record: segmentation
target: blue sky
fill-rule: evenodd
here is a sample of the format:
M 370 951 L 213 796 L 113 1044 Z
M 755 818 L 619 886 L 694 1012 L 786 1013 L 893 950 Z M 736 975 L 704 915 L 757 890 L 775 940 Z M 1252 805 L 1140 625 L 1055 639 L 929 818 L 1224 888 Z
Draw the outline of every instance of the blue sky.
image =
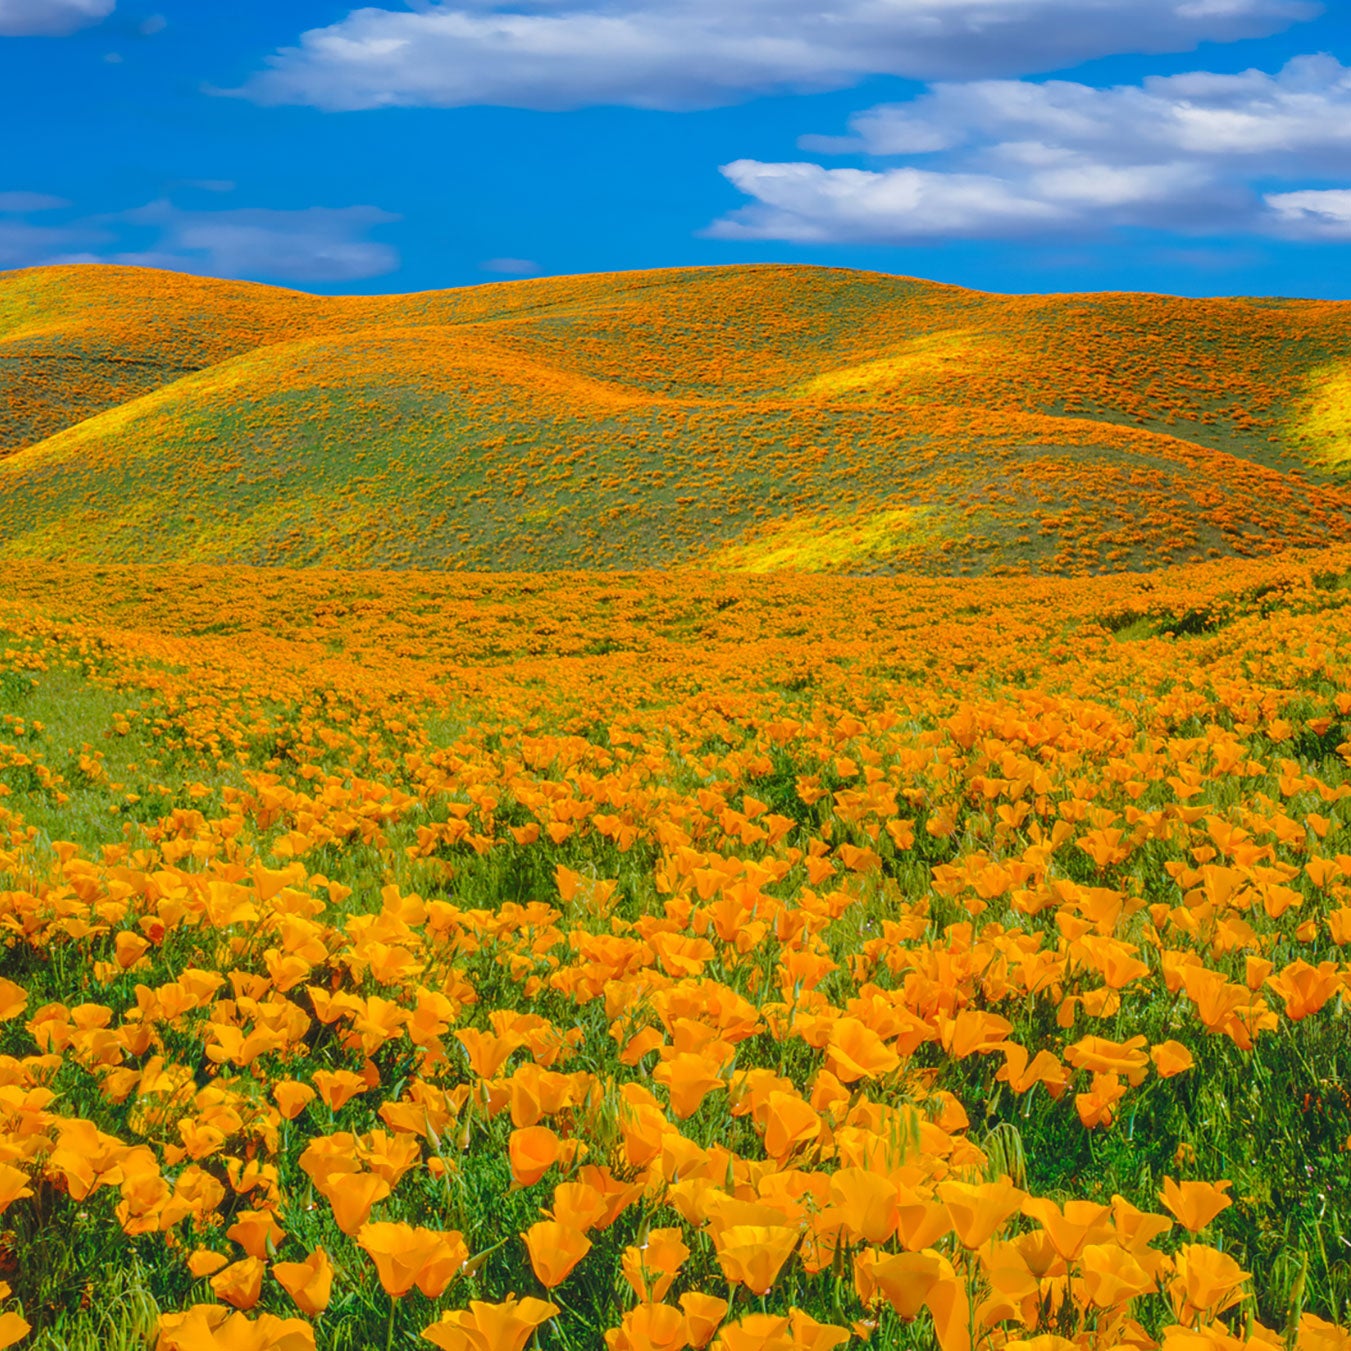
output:
M 322 0 L 0 0 L 0 269 L 60 261 L 131 262 L 338 292 L 410 291 L 527 275 L 777 260 L 870 268 L 1002 291 L 1143 289 L 1185 293 L 1351 297 L 1351 4 L 1277 0 L 572 0 L 389 0 L 364 8 Z

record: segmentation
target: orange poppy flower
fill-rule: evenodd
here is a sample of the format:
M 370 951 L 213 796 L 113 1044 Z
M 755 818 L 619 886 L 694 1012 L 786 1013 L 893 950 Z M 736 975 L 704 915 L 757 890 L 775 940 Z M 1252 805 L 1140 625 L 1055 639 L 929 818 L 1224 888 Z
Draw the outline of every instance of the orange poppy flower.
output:
M 942 1273 L 942 1265 L 936 1257 L 919 1253 L 886 1254 L 875 1249 L 868 1249 L 857 1254 L 854 1261 L 854 1279 L 856 1292 L 864 1304 L 872 1304 L 879 1295 L 887 1301 L 900 1317 L 908 1321 L 916 1317 Z
M 708 1344 L 727 1313 L 728 1302 L 720 1298 L 697 1292 L 686 1292 L 678 1301 L 685 1316 L 687 1334 L 691 1347 L 702 1348 Z
M 591 1248 L 591 1242 L 581 1231 L 555 1221 L 539 1221 L 522 1235 L 526 1242 L 532 1268 L 543 1286 L 548 1290 L 562 1283 Z
M 776 1090 L 769 1093 L 764 1104 L 765 1129 L 764 1136 L 765 1151 L 770 1158 L 777 1161 L 786 1160 L 797 1148 L 819 1138 L 822 1132 L 822 1124 L 819 1114 L 813 1106 L 794 1094 Z
M 834 1022 L 826 1049 L 827 1067 L 841 1082 L 847 1084 L 889 1073 L 900 1064 L 900 1057 L 886 1045 L 879 1035 L 856 1018 L 842 1017 Z
M 395 1222 L 365 1223 L 356 1234 L 356 1242 L 375 1262 L 381 1285 L 392 1298 L 407 1294 L 429 1268 L 436 1267 L 429 1284 L 438 1296 L 468 1254 L 457 1232 L 445 1233 Z
M 657 1303 L 664 1298 L 684 1262 L 690 1256 L 690 1250 L 683 1240 L 683 1233 L 678 1227 L 649 1230 L 646 1243 L 627 1247 L 621 1257 L 621 1271 L 640 1303 Z
M 551 1218 L 574 1228 L 584 1231 L 596 1227 L 608 1208 L 606 1197 L 596 1188 L 584 1182 L 573 1181 L 559 1184 L 554 1188 Z
M 27 991 L 16 983 L 5 978 L 0 978 L 0 1022 L 6 1022 L 22 1014 L 27 1006 L 29 997 Z
M 1210 1183 L 1199 1181 L 1186 1181 L 1178 1183 L 1169 1177 L 1164 1177 L 1160 1198 L 1164 1204 L 1185 1227 L 1193 1232 L 1203 1229 L 1220 1213 L 1232 1204 L 1232 1199 L 1223 1194 L 1232 1184 L 1227 1180 Z
M 226 1232 L 228 1237 L 240 1245 L 249 1256 L 263 1260 L 268 1259 L 270 1246 L 274 1254 L 276 1246 L 285 1236 L 285 1232 L 277 1222 L 273 1213 L 269 1211 L 240 1211 L 235 1222 Z
M 352 1097 L 367 1092 L 369 1086 L 361 1075 L 349 1070 L 316 1070 L 312 1077 L 314 1086 L 325 1103 L 331 1110 L 336 1111 L 345 1105 Z
M 283 1319 L 264 1313 L 252 1321 L 242 1312 L 231 1312 L 219 1305 L 197 1305 L 185 1313 L 160 1315 L 156 1351 L 303 1351 L 314 1351 L 314 1334 L 310 1327 L 298 1319 Z
M 253 1308 L 260 1296 L 266 1265 L 261 1259 L 247 1257 L 225 1268 L 210 1278 L 211 1287 L 216 1296 L 237 1309 L 246 1310 Z
M 331 1296 L 333 1268 L 324 1248 L 315 1249 L 304 1262 L 276 1263 L 271 1269 L 273 1275 L 299 1309 L 308 1316 L 315 1316 L 327 1309 Z
M 494 1077 L 510 1055 L 522 1045 L 521 1038 L 513 1034 L 497 1035 L 474 1028 L 465 1028 L 456 1031 L 455 1036 L 464 1048 L 471 1067 L 480 1078 L 487 1079 Z
M 1151 1047 L 1150 1055 L 1157 1071 L 1161 1078 L 1170 1078 L 1194 1068 L 1195 1064 L 1194 1058 L 1187 1048 L 1175 1040 L 1169 1040 Z
M 391 1189 L 387 1181 L 370 1173 L 343 1173 L 328 1175 L 321 1184 L 316 1180 L 315 1187 L 329 1202 L 338 1225 L 344 1234 L 354 1236 L 367 1221 L 373 1205 L 389 1196 Z
M 714 1351 L 793 1351 L 794 1346 L 788 1316 L 760 1313 L 748 1315 L 737 1322 L 722 1327 Z
M 275 1084 L 272 1091 L 274 1100 L 283 1118 L 287 1120 L 294 1120 L 316 1096 L 315 1088 L 294 1080 L 282 1080 Z
M 197 1249 L 189 1256 L 187 1265 L 190 1272 L 195 1278 L 201 1279 L 219 1271 L 228 1264 L 229 1258 L 222 1254 L 208 1249 Z
M 535 1329 L 560 1312 L 557 1305 L 530 1297 L 518 1299 L 513 1296 L 498 1305 L 471 1300 L 468 1310 L 444 1312 L 440 1321 L 424 1329 L 421 1336 L 444 1351 L 522 1351 Z
M 889 1178 L 861 1168 L 844 1168 L 835 1172 L 830 1179 L 831 1200 L 837 1212 L 855 1238 L 871 1243 L 884 1243 L 895 1233 L 899 1215 L 899 1199 L 896 1185 Z
M 619 1328 L 606 1330 L 605 1343 L 609 1351 L 682 1351 L 690 1345 L 685 1315 L 679 1309 L 660 1303 L 642 1303 L 625 1314 Z
M 947 1209 L 953 1228 L 962 1244 L 968 1248 L 978 1248 L 1000 1228 L 1009 1217 L 1018 1211 L 1026 1194 L 1014 1186 L 1006 1177 L 993 1182 L 980 1184 L 967 1184 L 949 1180 L 939 1184 L 938 1193 Z
M 933 1245 L 953 1228 L 952 1217 L 946 1205 L 924 1192 L 903 1185 L 898 1186 L 897 1233 L 904 1248 L 909 1251 L 919 1251 Z
M 1047 1198 L 1029 1198 L 1022 1201 L 1022 1214 L 1039 1222 L 1045 1228 L 1056 1251 L 1067 1262 L 1075 1260 L 1083 1246 L 1099 1233 L 1105 1236 L 1111 1233 L 1109 1206 L 1081 1201 L 1067 1201 L 1063 1209 Z
M 1084 1245 L 1079 1256 L 1079 1268 L 1083 1291 L 1090 1303 L 1102 1309 L 1114 1309 L 1155 1288 L 1155 1280 L 1133 1256 L 1112 1243 Z
M 0 1163 L 0 1215 L 15 1201 L 33 1194 L 29 1185 L 30 1179 L 27 1174 L 7 1163 Z
M 625 1182 L 615 1178 L 609 1167 L 588 1164 L 579 1169 L 577 1176 L 579 1182 L 591 1187 L 605 1200 L 605 1209 L 594 1225 L 600 1229 L 607 1229 L 628 1206 L 643 1193 L 643 1182 Z M 565 1217 L 556 1215 L 560 1220 Z
M 556 1132 L 546 1126 L 531 1126 L 513 1130 L 509 1140 L 508 1150 L 513 1182 L 523 1187 L 532 1185 L 543 1177 L 559 1158 L 561 1142 Z
M 1227 1253 L 1200 1244 L 1185 1244 L 1174 1257 L 1175 1277 L 1169 1284 L 1169 1293 L 1178 1317 L 1188 1323 L 1199 1313 L 1214 1318 L 1242 1298 L 1242 1286 L 1249 1276 Z
M 693 1052 L 681 1052 L 660 1063 L 653 1072 L 653 1079 L 667 1087 L 673 1113 L 680 1119 L 686 1119 L 697 1111 L 708 1093 L 727 1086 L 714 1067 L 700 1054 Z
M 771 1225 L 731 1225 L 718 1232 L 714 1238 L 717 1257 L 726 1279 L 746 1285 L 757 1296 L 768 1293 L 783 1266 L 798 1244 L 800 1236 L 798 1229 Z

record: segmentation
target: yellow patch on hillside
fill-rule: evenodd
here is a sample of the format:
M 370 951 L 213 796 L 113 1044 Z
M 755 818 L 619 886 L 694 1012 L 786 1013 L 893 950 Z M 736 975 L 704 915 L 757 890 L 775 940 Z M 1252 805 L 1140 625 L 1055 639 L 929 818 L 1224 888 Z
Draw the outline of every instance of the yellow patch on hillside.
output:
M 1295 435 L 1306 437 L 1313 442 L 1312 460 L 1330 468 L 1351 468 L 1351 365 L 1339 364 L 1321 368 L 1313 373 L 1308 384 L 1309 393 L 1291 428 Z
M 831 571 L 882 563 L 912 548 L 941 538 L 944 532 L 939 514 L 933 507 L 916 506 L 888 509 L 851 515 L 823 514 L 779 520 L 746 539 L 725 545 L 699 561 L 699 566 L 719 570 L 761 573 L 777 571 Z
M 796 386 L 792 393 L 805 398 L 828 398 L 896 392 L 928 386 L 937 380 L 960 375 L 974 366 L 985 364 L 993 354 L 997 342 L 991 335 L 970 330 L 951 330 L 919 336 L 909 340 L 882 356 L 827 371 Z

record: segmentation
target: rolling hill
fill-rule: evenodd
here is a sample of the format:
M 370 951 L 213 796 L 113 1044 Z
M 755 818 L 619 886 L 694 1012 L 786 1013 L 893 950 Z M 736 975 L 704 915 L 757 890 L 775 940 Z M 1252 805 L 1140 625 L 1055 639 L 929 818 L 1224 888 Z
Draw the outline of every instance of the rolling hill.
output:
M 1120 570 L 1351 539 L 1351 303 L 1191 299 L 1125 294 L 1007 297 L 875 273 L 779 266 L 692 269 L 513 282 L 407 296 L 334 298 L 134 268 L 79 266 L 0 273 L 0 559 L 459 569 L 707 567 L 951 574 Z

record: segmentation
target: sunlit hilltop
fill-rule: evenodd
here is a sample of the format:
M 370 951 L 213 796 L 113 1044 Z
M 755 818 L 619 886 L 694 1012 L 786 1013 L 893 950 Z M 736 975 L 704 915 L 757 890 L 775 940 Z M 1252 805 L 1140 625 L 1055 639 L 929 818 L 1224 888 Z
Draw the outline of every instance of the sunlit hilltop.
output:
M 675 567 L 951 574 L 1125 570 L 1336 541 L 1351 535 L 1349 376 L 1351 303 L 1184 299 L 1130 294 L 1006 297 L 881 274 L 806 267 L 750 266 L 554 278 L 400 296 L 335 298 L 137 268 L 77 266 L 0 273 L 0 557 L 103 562 L 234 563 L 487 570 Z

